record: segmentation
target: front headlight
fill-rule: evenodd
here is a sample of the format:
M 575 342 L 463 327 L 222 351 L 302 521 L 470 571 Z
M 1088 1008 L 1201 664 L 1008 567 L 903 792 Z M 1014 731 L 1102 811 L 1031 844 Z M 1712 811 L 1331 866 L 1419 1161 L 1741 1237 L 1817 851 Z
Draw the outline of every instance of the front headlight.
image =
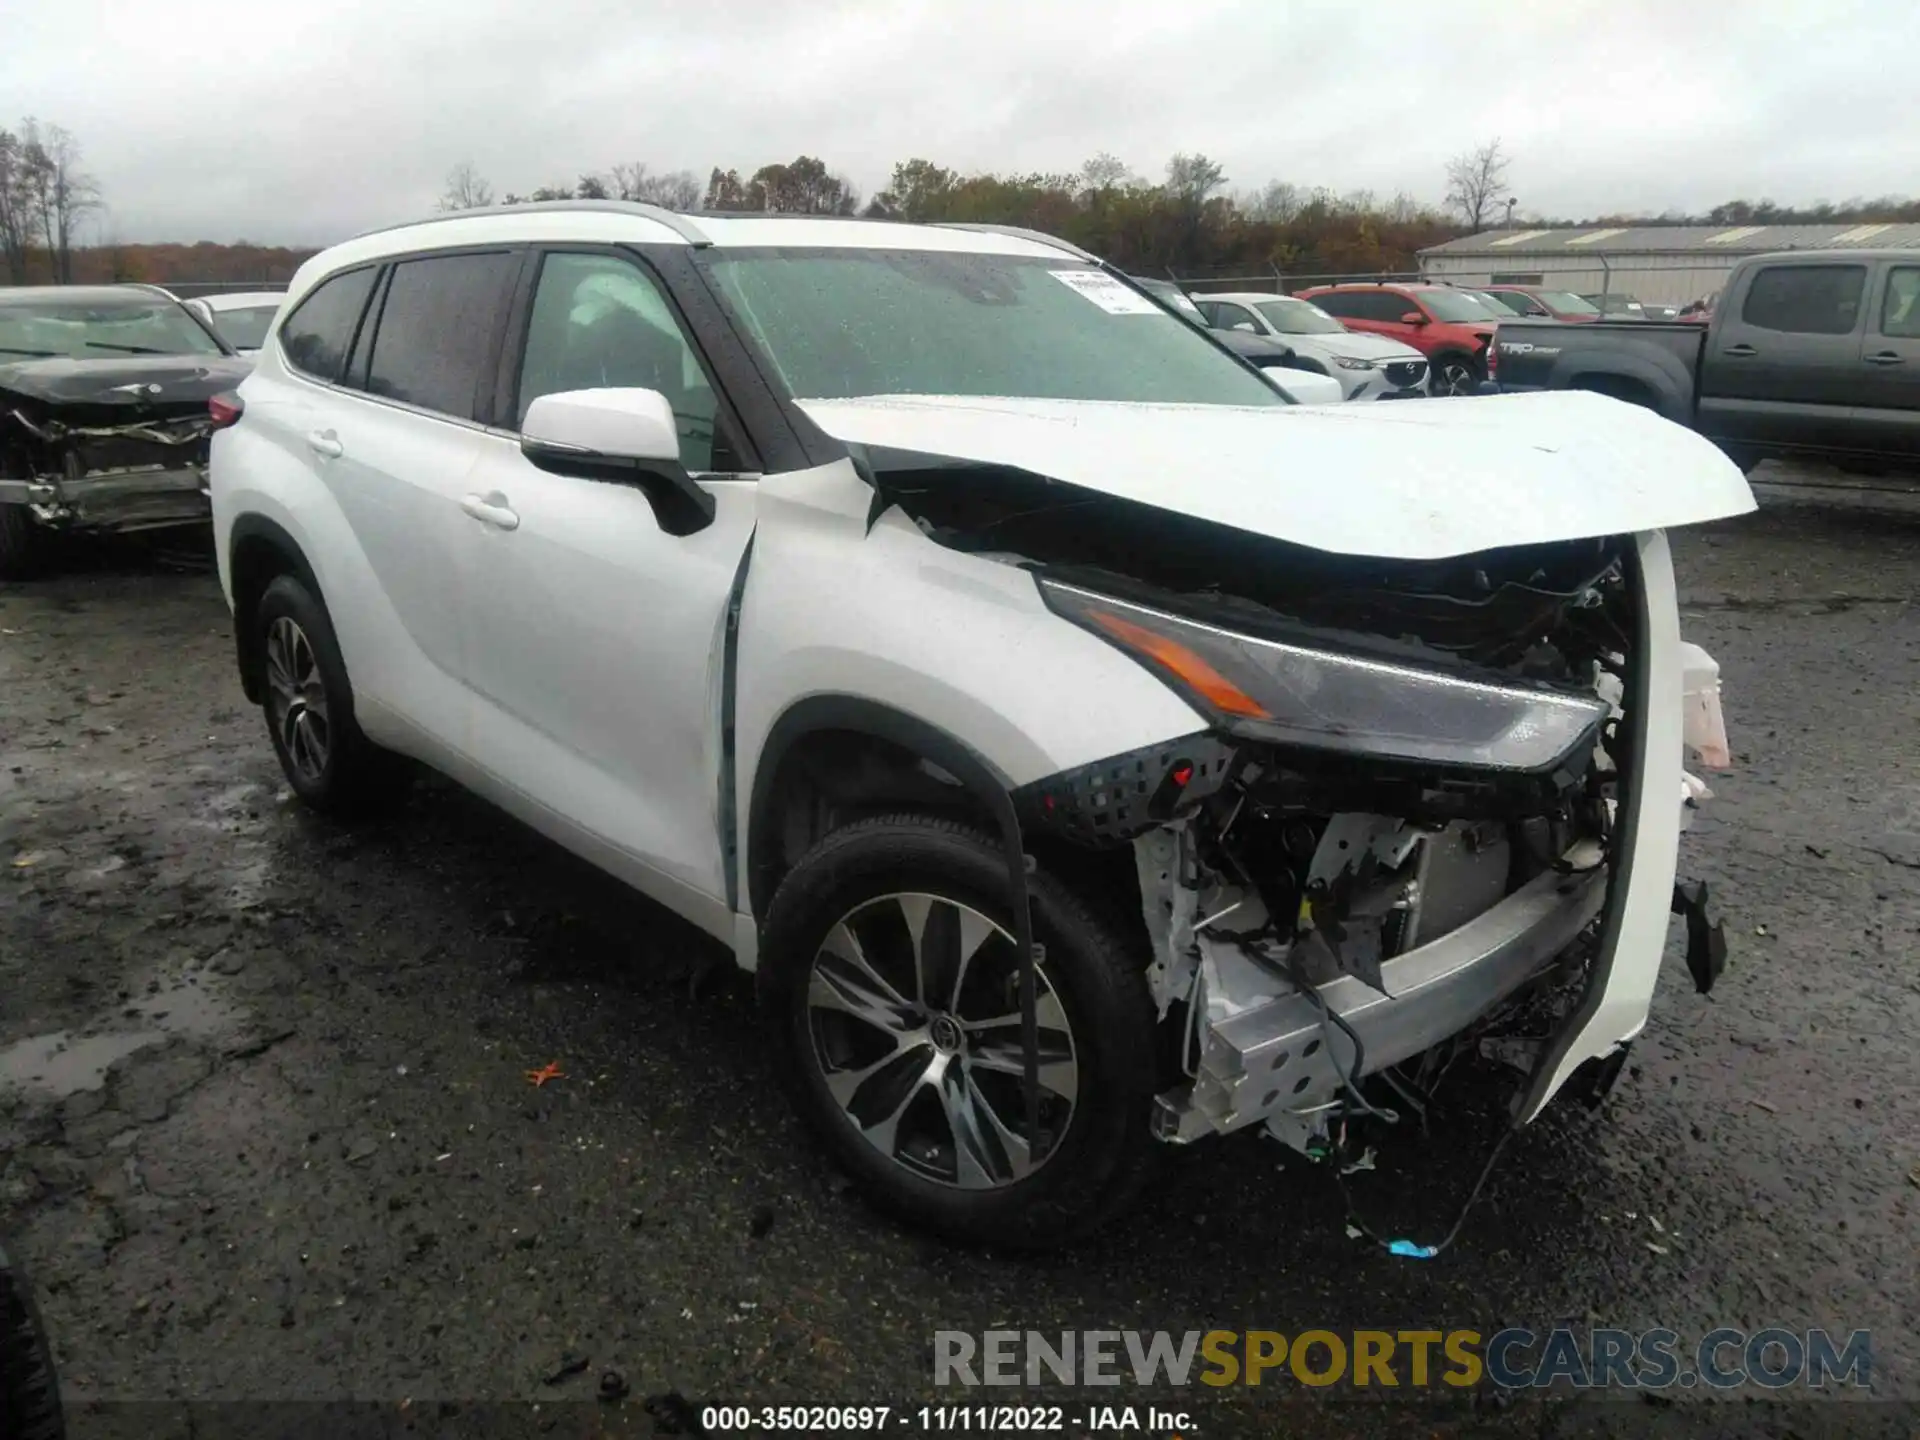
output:
M 1224 730 L 1251 738 L 1392 760 L 1528 772 L 1548 770 L 1596 731 L 1611 711 L 1602 699 L 1471 679 L 1392 662 L 1328 651 L 1232 632 L 1063 583 L 1041 579 L 1042 596 L 1053 611 L 1113 643 L 1155 672 Z
M 1367 359 L 1355 357 L 1337 357 L 1332 357 L 1335 365 L 1346 370 L 1365 371 L 1370 371 L 1376 368 L 1374 362 Z

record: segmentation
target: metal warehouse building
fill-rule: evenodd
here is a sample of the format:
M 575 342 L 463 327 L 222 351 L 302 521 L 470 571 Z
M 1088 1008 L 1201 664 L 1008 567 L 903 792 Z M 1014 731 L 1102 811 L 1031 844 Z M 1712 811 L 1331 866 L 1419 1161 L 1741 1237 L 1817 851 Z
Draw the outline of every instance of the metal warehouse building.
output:
M 1718 291 L 1733 263 L 1744 256 L 1785 250 L 1863 247 L 1920 249 L 1920 223 L 1831 223 L 1822 225 L 1670 226 L 1599 228 L 1505 229 L 1462 238 L 1419 252 L 1422 272 L 1428 278 L 1464 285 L 1504 283 L 1539 284 L 1584 294 L 1627 294 L 1644 301 L 1681 305 Z

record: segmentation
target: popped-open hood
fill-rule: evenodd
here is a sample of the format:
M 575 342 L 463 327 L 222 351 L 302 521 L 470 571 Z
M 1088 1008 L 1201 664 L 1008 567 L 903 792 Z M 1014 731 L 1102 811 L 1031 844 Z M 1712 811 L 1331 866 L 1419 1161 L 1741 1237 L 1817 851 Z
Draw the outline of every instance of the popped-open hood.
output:
M 1684 526 L 1748 512 L 1756 505 L 1742 472 L 1707 440 L 1642 408 L 1584 391 L 1346 406 L 1242 407 L 935 396 L 895 396 L 799 402 L 821 428 L 839 440 L 1020 469 L 1080 487 L 1329 552 L 1390 558 L 1435 559 L 1496 548 Z

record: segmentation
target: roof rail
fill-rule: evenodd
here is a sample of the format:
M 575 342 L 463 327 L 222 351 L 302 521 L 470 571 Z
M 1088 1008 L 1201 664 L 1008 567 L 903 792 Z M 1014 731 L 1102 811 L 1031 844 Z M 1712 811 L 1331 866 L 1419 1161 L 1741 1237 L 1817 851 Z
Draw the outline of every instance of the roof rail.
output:
M 649 219 L 666 226 L 695 247 L 711 246 L 712 240 L 685 215 L 654 205 L 636 201 L 578 199 L 493 205 L 440 213 L 360 232 L 356 239 L 443 220 L 515 214 L 588 212 L 620 214 Z
M 1058 237 L 1029 228 L 1001 224 L 968 222 L 936 222 L 936 227 L 1002 235 L 1048 245 L 1080 259 L 1099 265 L 1106 264 L 1100 257 Z

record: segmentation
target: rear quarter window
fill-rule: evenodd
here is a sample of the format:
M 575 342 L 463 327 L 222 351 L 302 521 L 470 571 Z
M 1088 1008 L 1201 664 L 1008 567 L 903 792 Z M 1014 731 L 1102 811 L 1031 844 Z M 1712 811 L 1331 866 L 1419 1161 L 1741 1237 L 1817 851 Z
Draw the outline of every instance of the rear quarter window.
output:
M 376 278 L 378 268 L 371 266 L 335 275 L 322 282 L 296 308 L 281 327 L 280 344 L 288 363 L 299 372 L 327 381 L 338 380 Z

